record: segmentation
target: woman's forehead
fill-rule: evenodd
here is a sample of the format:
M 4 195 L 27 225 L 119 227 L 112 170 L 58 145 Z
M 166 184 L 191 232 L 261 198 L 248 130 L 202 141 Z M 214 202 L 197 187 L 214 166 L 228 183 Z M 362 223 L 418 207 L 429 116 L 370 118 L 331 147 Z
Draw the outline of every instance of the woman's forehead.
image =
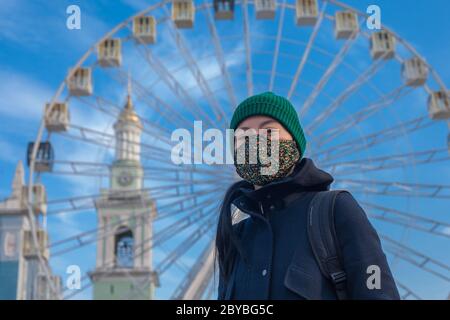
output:
M 255 115 L 257 116 L 252 116 L 247 118 L 240 123 L 238 127 L 239 128 L 243 129 L 248 128 L 259 128 L 268 125 L 268 124 L 275 125 L 277 124 L 281 126 L 281 124 L 275 119 L 271 117 L 263 115 Z

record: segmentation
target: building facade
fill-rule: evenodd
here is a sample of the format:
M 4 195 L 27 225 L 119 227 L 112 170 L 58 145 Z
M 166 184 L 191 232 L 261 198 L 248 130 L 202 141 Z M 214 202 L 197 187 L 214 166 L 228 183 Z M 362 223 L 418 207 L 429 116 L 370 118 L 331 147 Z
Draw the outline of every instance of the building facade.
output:
M 101 190 L 101 197 L 96 202 L 99 232 L 97 243 L 96 269 L 89 274 L 94 284 L 93 298 L 98 300 L 113 299 L 153 299 L 155 286 L 158 285 L 158 277 L 152 269 L 152 221 L 156 215 L 156 208 L 155 204 L 143 187 L 143 171 L 140 159 L 140 146 L 142 125 L 134 109 L 129 88 L 126 104 L 114 126 L 116 142 L 115 149 L 115 159 L 111 167 L 110 182 L 109 189 Z
M 0 300 L 25 300 L 59 299 L 61 295 L 61 278 L 50 273 L 49 261 L 48 239 L 46 231 L 37 225 L 37 231 L 38 249 L 35 248 L 28 213 L 28 188 L 24 182 L 24 170 L 22 162 L 18 162 L 12 184 L 12 192 L 10 196 L 0 203 Z M 33 213 L 37 216 L 46 214 L 46 204 L 45 189 L 43 185 L 37 184 L 32 189 L 34 194 Z M 40 263 L 37 251 L 39 249 L 45 266 Z M 45 268 L 49 271 L 51 277 L 46 277 Z

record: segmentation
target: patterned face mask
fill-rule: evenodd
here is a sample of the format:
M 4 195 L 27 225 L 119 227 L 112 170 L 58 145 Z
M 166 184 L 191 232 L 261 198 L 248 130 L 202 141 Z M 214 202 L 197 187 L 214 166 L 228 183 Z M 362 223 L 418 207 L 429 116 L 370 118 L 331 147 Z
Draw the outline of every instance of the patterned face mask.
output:
M 289 172 L 292 167 L 300 159 L 300 153 L 294 140 L 277 140 L 279 146 L 273 150 L 279 151 L 272 158 L 272 141 L 270 136 L 263 136 L 258 134 L 255 141 L 251 141 L 246 137 L 246 141 L 238 146 L 235 151 L 235 165 L 237 174 L 242 178 L 252 184 L 262 186 L 285 177 Z M 270 169 L 276 167 L 275 171 Z

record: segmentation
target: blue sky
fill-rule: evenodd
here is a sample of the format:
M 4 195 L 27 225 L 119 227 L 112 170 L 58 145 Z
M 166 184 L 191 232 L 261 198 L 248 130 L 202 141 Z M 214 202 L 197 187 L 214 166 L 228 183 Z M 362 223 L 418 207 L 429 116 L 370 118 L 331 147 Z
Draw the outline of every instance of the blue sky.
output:
M 116 25 L 154 2 L 142 0 L 51 1 L 5 0 L 0 7 L 0 132 L 0 199 L 8 196 L 15 165 L 18 160 L 25 160 L 26 144 L 35 139 L 45 102 L 50 100 L 69 70 L 93 44 Z M 370 4 L 378 4 L 382 11 L 382 23 L 406 40 L 434 67 L 446 85 L 450 85 L 450 67 L 448 63 L 450 22 L 448 15 L 450 4 L 445 0 L 399 0 L 381 1 L 349 0 L 346 3 L 362 11 Z M 426 95 L 422 89 L 414 92 L 330 142 L 331 146 L 393 126 L 426 114 Z M 445 147 L 448 130 L 446 122 L 440 122 L 403 138 L 399 127 L 400 138 L 342 158 L 340 160 L 363 159 L 378 156 Z M 195 31 L 183 30 L 182 33 L 210 86 L 218 90 L 217 97 L 222 105 L 230 107 L 225 91 L 221 89 L 220 70 L 210 55 L 214 52 L 203 13 L 197 13 Z M 236 21 L 216 23 L 238 100 L 245 98 L 245 53 L 242 38 L 242 25 Z M 347 177 L 353 179 L 448 184 L 450 173 L 448 161 L 429 165 L 410 166 L 366 174 L 355 173 Z M 276 35 L 277 21 L 256 21 L 250 9 L 251 46 L 253 51 L 255 92 L 267 90 L 268 74 L 259 71 L 270 70 L 274 42 L 266 38 L 258 38 L 257 34 Z M 448 222 L 448 199 L 431 199 L 420 197 L 395 197 L 355 193 L 358 199 Z M 449 238 L 438 237 L 373 220 L 378 231 L 449 265 L 450 257 L 445 249 Z M 450 291 L 449 284 L 388 254 L 395 276 L 424 298 L 445 299 Z M 162 28 L 153 52 L 190 90 L 190 94 L 200 106 L 207 106 L 192 77 L 183 64 L 174 44 L 166 30 Z M 43 177 L 51 199 L 96 193 L 108 181 L 62 176 Z M 49 218 L 49 231 L 52 242 L 96 227 L 96 217 L 92 211 L 55 215 Z M 106 149 L 55 137 L 54 142 L 57 159 L 72 159 L 102 162 L 112 160 L 112 153 Z M 339 67 L 324 91 L 330 96 L 320 95 L 311 109 L 301 121 L 306 126 L 356 77 L 344 67 Z M 337 110 L 315 133 L 320 134 L 344 122 L 377 97 L 370 88 L 364 87 L 346 101 L 345 107 Z M 299 86 L 293 98 L 294 105 L 300 105 L 312 90 L 307 84 L 318 82 L 323 72 L 313 64 L 327 66 L 333 59 L 314 50 L 300 78 Z M 113 120 L 88 108 L 79 101 L 73 101 L 73 122 L 111 134 Z M 95 246 L 91 245 L 75 252 L 52 259 L 52 265 L 58 274 L 64 276 L 65 267 L 70 264 L 79 264 L 84 272 L 92 269 L 95 257 Z M 109 76 L 118 74 L 97 72 L 95 78 L 95 93 L 122 106 L 125 98 L 125 86 L 111 80 Z M 148 86 L 158 77 L 147 66 L 141 67 L 139 55 L 129 44 L 124 51 L 124 71 L 131 70 L 134 78 Z M 372 81 L 384 94 L 400 83 L 398 62 L 389 61 Z M 358 39 L 343 62 L 362 73 L 370 63 L 366 39 Z M 285 43 L 281 50 L 286 54 L 278 61 L 278 72 L 288 74 L 295 70 L 301 56 L 297 45 Z M 333 53 L 337 52 L 342 44 L 333 39 L 331 23 L 326 22 L 316 40 L 317 46 Z M 82 30 L 67 30 L 66 25 L 66 7 L 72 4 L 80 5 L 82 13 Z M 306 42 L 311 30 L 302 31 L 293 24 L 292 17 L 287 14 L 283 31 L 286 37 Z M 195 119 L 180 108 L 179 104 L 164 85 L 157 83 L 153 90 L 167 103 L 175 107 L 189 122 Z M 273 91 L 285 95 L 291 80 L 278 77 Z M 158 115 L 143 108 L 144 101 L 137 100 L 137 107 L 143 117 L 152 121 Z M 166 288 L 176 284 L 179 270 L 170 270 L 165 280 Z M 199 245 L 182 263 L 190 265 L 203 246 Z M 160 298 L 167 297 L 170 291 L 164 288 L 156 292 Z M 312 136 L 308 152 L 313 155 L 316 150 Z M 155 253 L 155 260 L 161 259 L 166 254 L 163 250 Z M 176 245 L 175 241 L 167 244 L 168 250 Z M 79 297 L 89 298 L 89 290 Z M 342 183 L 339 187 L 352 187 Z M 238 7 L 237 17 L 242 16 Z

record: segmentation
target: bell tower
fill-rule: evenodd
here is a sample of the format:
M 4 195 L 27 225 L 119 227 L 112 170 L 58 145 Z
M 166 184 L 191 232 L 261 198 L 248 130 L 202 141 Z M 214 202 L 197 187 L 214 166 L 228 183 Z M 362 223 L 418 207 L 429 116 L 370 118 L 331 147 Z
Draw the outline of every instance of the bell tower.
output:
M 114 126 L 116 142 L 115 149 L 115 160 L 112 167 L 111 189 L 119 191 L 129 191 L 142 189 L 142 183 L 143 173 L 140 161 L 140 148 L 142 125 L 139 118 L 135 112 L 131 97 L 131 83 L 129 82 L 128 87 L 128 91 L 126 104 Z
M 98 300 L 121 299 L 154 299 L 154 288 L 158 281 L 157 276 L 152 270 L 152 221 L 156 215 L 156 207 L 154 202 L 143 188 L 143 171 L 140 160 L 140 148 L 142 125 L 134 109 L 131 96 L 131 84 L 129 80 L 127 98 L 126 103 L 114 126 L 115 134 L 115 159 L 111 167 L 110 188 L 101 191 L 102 196 L 96 200 L 99 233 L 97 244 L 96 270 L 89 274 L 94 284 L 93 298 Z

